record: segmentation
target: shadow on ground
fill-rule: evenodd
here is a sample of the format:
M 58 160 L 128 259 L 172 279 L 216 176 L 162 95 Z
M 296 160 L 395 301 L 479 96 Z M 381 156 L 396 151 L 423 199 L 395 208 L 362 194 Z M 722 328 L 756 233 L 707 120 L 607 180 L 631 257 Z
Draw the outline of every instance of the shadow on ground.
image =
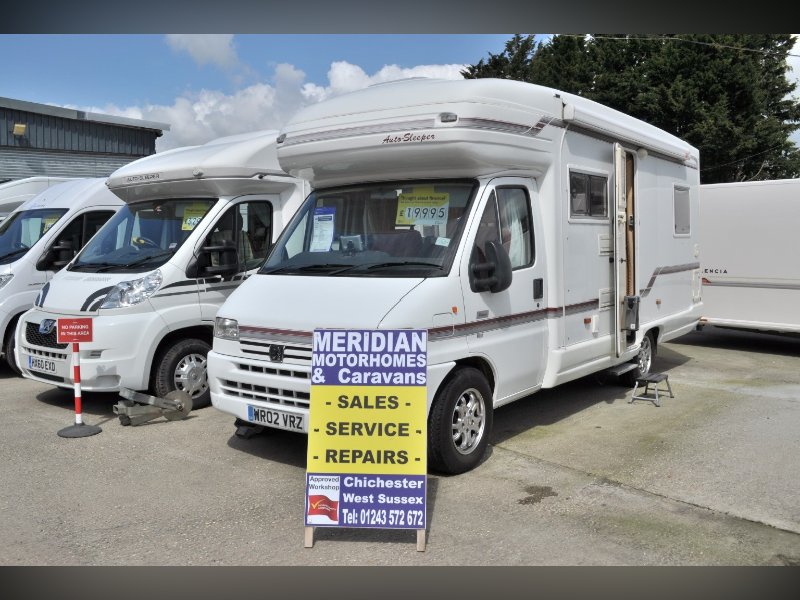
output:
M 674 347 L 685 345 L 700 347 L 712 347 L 736 351 L 753 352 L 786 356 L 800 356 L 800 336 L 792 334 L 786 334 L 741 330 L 709 326 L 705 326 L 701 330 L 691 332 L 669 343 Z

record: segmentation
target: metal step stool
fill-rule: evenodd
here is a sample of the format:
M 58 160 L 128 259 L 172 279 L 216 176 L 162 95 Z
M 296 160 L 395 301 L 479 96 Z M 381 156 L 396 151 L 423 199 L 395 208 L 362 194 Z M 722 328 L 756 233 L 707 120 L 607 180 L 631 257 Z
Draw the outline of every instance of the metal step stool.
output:
M 674 398 L 668 379 L 667 373 L 650 373 L 637 379 L 633 391 L 632 396 L 628 403 L 632 403 L 634 399 L 640 399 L 654 402 L 657 407 L 660 407 L 659 391 L 664 392 L 668 392 L 670 397 Z M 648 396 L 650 383 L 654 385 L 654 397 Z M 666 383 L 667 390 L 659 390 L 659 383 L 663 381 Z M 637 390 L 640 385 L 644 385 L 644 391 L 641 395 L 637 395 Z

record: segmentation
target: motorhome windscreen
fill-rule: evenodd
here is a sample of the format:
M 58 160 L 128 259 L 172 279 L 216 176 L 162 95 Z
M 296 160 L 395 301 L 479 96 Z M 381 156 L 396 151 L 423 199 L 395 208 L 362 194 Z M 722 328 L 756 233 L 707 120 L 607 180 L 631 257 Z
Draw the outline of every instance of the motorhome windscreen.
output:
M 68 269 L 74 271 L 147 271 L 164 264 L 186 240 L 215 203 L 216 199 L 173 199 L 133 203 L 124 205 L 101 229 L 89 242 Z
M 433 277 L 446 275 L 451 267 L 468 209 L 477 188 L 477 182 L 468 180 L 378 183 L 314 191 L 284 231 L 260 273 L 271 274 L 363 277 Z
M 0 225 L 0 264 L 7 264 L 21 258 L 67 211 L 66 207 L 17 211 L 7 218 Z

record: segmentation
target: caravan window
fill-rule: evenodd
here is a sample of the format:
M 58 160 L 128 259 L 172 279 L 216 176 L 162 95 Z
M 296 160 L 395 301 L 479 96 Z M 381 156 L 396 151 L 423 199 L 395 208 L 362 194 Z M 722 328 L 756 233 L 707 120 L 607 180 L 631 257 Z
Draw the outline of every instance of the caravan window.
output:
M 688 235 L 690 232 L 690 193 L 688 188 L 678 187 L 674 187 L 674 230 L 676 235 Z
M 607 218 L 607 186 L 608 179 L 604 176 L 575 172 L 570 171 L 570 217 L 584 217 Z

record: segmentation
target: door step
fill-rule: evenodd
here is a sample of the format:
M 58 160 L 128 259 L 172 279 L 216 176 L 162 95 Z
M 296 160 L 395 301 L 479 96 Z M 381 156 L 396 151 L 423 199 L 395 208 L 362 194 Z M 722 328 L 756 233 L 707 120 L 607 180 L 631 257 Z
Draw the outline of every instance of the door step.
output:
M 637 368 L 637 363 L 626 362 L 615 366 L 608 369 L 607 372 L 613 375 L 618 376 L 633 370 Z

